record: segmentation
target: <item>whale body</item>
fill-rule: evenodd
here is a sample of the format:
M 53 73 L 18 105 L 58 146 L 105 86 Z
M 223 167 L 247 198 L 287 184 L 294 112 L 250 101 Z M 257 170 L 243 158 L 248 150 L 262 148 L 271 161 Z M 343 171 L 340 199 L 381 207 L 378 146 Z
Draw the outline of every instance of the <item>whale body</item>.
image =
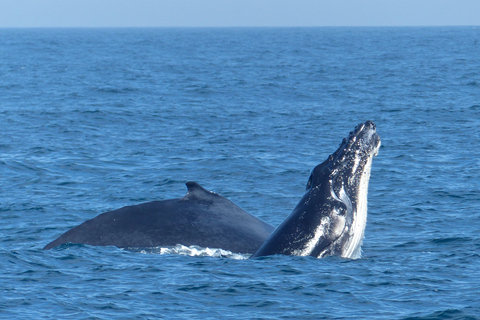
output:
M 183 198 L 149 202 L 137 205 L 129 206 L 103 213 L 69 230 L 55 240 L 45 246 L 44 249 L 50 249 L 66 243 L 83 244 L 98 246 L 114 246 L 122 248 L 136 248 L 169 247 L 178 245 L 207 247 L 224 249 L 236 253 L 253 253 L 267 238 L 274 229 L 274 227 L 246 212 L 229 200 L 216 193 L 208 191 L 195 182 L 186 182 L 188 192 Z

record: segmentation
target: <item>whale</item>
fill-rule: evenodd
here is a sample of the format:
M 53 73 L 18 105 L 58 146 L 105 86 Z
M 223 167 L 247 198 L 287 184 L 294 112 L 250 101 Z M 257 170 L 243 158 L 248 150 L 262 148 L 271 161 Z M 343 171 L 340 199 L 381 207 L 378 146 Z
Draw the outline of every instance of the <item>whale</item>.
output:
M 197 246 L 207 248 L 217 248 L 230 251 L 234 253 L 251 254 L 265 241 L 274 229 L 270 224 L 246 212 L 229 200 L 216 193 L 207 190 L 197 183 L 189 180 L 186 184 L 188 191 L 183 198 L 155 201 L 129 206 L 103 213 L 67 231 L 56 239 L 45 246 L 45 251 L 64 244 L 83 244 L 95 246 L 112 246 L 129 249 L 160 247 L 171 247 L 179 245 L 187 246 Z
M 374 122 L 368 121 L 356 126 L 354 130 L 342 141 L 338 149 L 323 162 L 313 169 L 306 185 L 306 190 L 302 198 L 292 212 L 275 230 L 251 257 L 252 258 L 274 255 L 310 256 L 320 258 L 333 255 L 352 259 L 361 258 L 361 246 L 363 241 L 367 218 L 367 194 L 373 157 L 377 155 L 381 144 Z

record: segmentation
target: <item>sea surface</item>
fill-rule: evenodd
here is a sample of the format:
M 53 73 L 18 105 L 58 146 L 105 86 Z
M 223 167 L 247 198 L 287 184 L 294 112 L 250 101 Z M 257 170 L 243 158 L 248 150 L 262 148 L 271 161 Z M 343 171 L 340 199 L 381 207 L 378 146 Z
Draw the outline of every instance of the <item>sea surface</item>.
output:
M 480 27 L 432 28 L 233 28 L 221 29 L 0 29 L 0 319 L 480 319 Z M 41 248 L 67 230 L 103 212 L 143 202 L 183 197 L 186 192 L 185 182 L 192 180 L 230 199 L 246 211 L 276 226 L 285 219 L 302 197 L 311 169 L 326 159 L 359 122 L 374 120 L 383 145 L 373 163 L 368 197 L 369 207 L 362 259 L 274 256 L 249 260 L 247 256 L 210 249 L 195 248 L 134 252 L 111 247 L 69 245 L 46 251 Z

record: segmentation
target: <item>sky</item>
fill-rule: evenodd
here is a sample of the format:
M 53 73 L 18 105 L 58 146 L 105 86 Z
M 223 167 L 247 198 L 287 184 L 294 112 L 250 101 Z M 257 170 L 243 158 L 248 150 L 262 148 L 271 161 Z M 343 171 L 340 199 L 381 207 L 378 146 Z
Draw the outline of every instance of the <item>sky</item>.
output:
M 332 26 L 480 26 L 480 0 L 0 0 L 0 28 L 37 27 L 253 27 Z

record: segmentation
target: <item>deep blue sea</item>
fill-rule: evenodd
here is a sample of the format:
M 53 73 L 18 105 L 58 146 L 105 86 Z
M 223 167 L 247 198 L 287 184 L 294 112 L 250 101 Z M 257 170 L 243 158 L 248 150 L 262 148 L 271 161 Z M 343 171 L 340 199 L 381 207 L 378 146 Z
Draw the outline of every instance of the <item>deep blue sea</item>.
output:
M 480 27 L 448 28 L 300 28 L 154 29 L 0 29 L 0 319 L 480 319 Z M 188 255 L 131 252 L 112 247 L 73 245 L 45 251 L 41 248 L 67 230 L 103 212 L 143 202 L 183 197 L 186 192 L 185 182 L 193 180 L 235 202 L 246 211 L 278 226 L 302 197 L 311 169 L 326 159 L 358 123 L 373 119 L 383 143 L 378 156 L 374 159 L 369 190 L 369 213 L 361 259 L 278 256 L 249 260 L 242 256 L 213 254 Z

